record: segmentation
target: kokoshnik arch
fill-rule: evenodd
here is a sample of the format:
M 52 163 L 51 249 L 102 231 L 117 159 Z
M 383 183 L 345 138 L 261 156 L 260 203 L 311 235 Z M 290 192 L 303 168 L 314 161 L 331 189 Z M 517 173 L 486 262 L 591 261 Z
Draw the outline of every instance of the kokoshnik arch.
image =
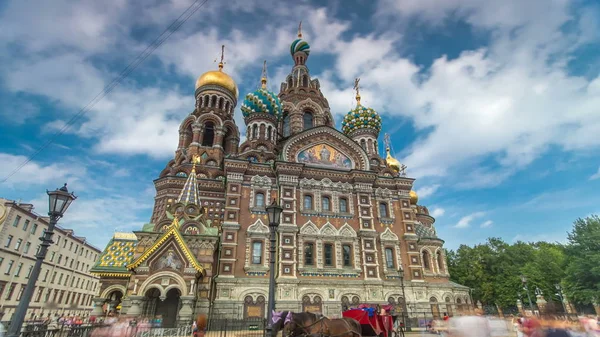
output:
M 265 207 L 275 198 L 283 208 L 278 236 L 276 309 L 297 311 L 308 310 L 328 315 L 339 315 L 343 309 L 359 303 L 385 304 L 407 302 L 409 311 L 452 312 L 470 303 L 468 288 L 449 281 L 442 240 L 437 237 L 433 218 L 412 189 L 414 180 L 406 176 L 403 165 L 391 156 L 387 139 L 385 159 L 379 155 L 378 147 L 381 119 L 374 109 L 362 106 L 358 80 L 355 85 L 357 105 L 343 119 L 341 132 L 336 129 L 327 99 L 322 94 L 318 79 L 312 78 L 306 65 L 311 49 L 300 33 L 289 49 L 294 65 L 277 95 L 267 89 L 266 70 L 257 90 L 245 96 L 241 108 L 245 122 L 247 140 L 241 144 L 239 130 L 233 119 L 238 100 L 237 83 L 224 72 L 222 59 L 217 70 L 205 73 L 196 81 L 195 108 L 179 127 L 179 142 L 173 158 L 154 182 L 156 189 L 155 204 L 150 222 L 139 231 L 115 234 L 92 271 L 102 278 L 100 294 L 94 314 L 102 314 L 102 306 L 129 315 L 162 316 L 164 326 L 189 321 L 199 313 L 209 313 L 231 318 L 265 316 L 269 271 L 269 232 Z M 404 300 L 399 279 L 399 268 L 404 268 L 406 291 Z

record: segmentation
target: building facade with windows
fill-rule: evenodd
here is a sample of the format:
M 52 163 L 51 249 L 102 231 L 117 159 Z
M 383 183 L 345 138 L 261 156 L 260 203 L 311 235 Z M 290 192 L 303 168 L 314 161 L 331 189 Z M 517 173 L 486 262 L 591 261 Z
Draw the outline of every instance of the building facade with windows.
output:
M 194 110 L 181 122 L 176 153 L 154 182 L 156 187 L 155 206 L 149 223 L 135 233 L 116 233 L 92 271 L 101 277 L 100 297 L 96 299 L 98 310 L 105 301 L 129 315 L 162 316 L 165 325 L 187 320 L 199 313 L 209 313 L 223 317 L 239 318 L 265 315 L 269 273 L 277 273 L 276 310 L 315 311 L 330 316 L 340 315 L 342 310 L 360 303 L 381 304 L 406 302 L 411 312 L 429 312 L 434 315 L 459 309 L 470 303 L 468 288 L 450 282 L 443 247 L 444 241 L 437 236 L 433 218 L 426 207 L 418 204 L 418 197 L 412 190 L 414 179 L 407 177 L 404 166 L 391 156 L 388 138 L 384 156 L 380 155 L 381 118 L 376 111 L 362 104 L 358 79 L 355 84 L 357 105 L 343 118 L 341 130 L 336 129 L 328 102 L 321 91 L 319 80 L 312 77 L 306 64 L 311 49 L 300 35 L 289 47 L 294 66 L 276 94 L 268 90 L 265 70 L 257 90 L 245 96 L 241 105 L 247 137 L 240 145 L 240 133 L 233 117 L 238 101 L 238 91 L 235 81 L 223 71 L 223 61 L 217 70 L 203 74 L 196 82 Z M 278 232 L 277 257 L 269 256 L 269 231 L 265 209 L 274 199 L 284 208 Z M 277 269 L 270 272 L 268 261 L 276 257 Z M 405 287 L 403 296 L 400 274 L 401 268 Z
M 76 236 L 73 230 L 57 227 L 53 237 L 54 243 L 50 246 L 43 265 L 26 318 L 28 320 L 45 317 L 52 317 L 56 314 L 88 316 L 93 307 L 92 302 L 93 294 L 97 292 L 99 279 L 89 272 L 101 252 L 100 250 L 87 243 L 85 238 Z M 4 313 L 3 320 L 10 320 L 26 286 L 40 247 L 40 238 L 47 227 L 49 219 L 34 213 L 33 205 L 21 203 L 0 198 L 0 312 Z

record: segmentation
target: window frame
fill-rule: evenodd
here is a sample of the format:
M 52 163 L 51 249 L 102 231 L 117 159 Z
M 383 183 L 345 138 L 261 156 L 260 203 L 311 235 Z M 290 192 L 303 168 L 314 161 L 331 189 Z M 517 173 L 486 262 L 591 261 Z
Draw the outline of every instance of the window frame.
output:
M 338 201 L 338 206 L 340 214 L 341 213 L 349 213 L 348 208 L 348 199 L 345 197 L 340 197 Z M 346 202 L 345 203 L 345 210 L 342 210 L 342 201 Z
M 386 267 L 389 269 L 395 269 L 396 267 L 395 255 L 395 251 L 394 247 L 389 247 L 389 246 L 384 248 L 385 259 Z M 389 255 L 388 257 L 388 253 L 389 251 Z
M 314 210 L 314 198 L 312 194 L 304 194 L 303 199 L 303 210 L 307 210 L 312 211 Z M 310 207 L 306 207 L 306 201 L 309 200 L 310 200 Z
M 353 258 L 353 245 L 349 243 L 342 243 L 342 266 L 345 267 L 354 267 Z M 346 264 L 346 252 L 345 247 L 349 247 L 348 256 L 348 264 Z
M 262 240 L 254 240 L 252 241 L 251 260 L 251 265 L 262 265 L 263 263 L 264 249 L 264 241 Z M 256 256 L 255 253 L 257 243 L 260 247 L 260 255 Z M 258 263 L 256 259 L 258 257 Z
M 379 213 L 381 218 L 389 218 L 389 206 L 387 202 L 379 202 Z M 383 210 L 385 212 L 382 212 L 382 208 Z
M 302 116 L 303 126 L 303 130 L 307 130 L 314 127 L 314 115 L 312 112 L 312 111 L 307 110 L 305 111 L 304 111 Z M 307 120 L 307 117 L 310 116 L 310 121 Z M 309 124 L 309 125 L 307 124 L 308 122 Z
M 325 195 L 321 197 L 321 211 L 324 212 L 332 212 L 331 198 L 329 195 Z
M 323 266 L 327 268 L 331 268 L 335 267 L 335 244 L 331 242 L 327 242 L 323 243 Z M 330 262 L 331 263 L 327 264 L 327 250 L 328 246 L 331 250 Z
M 303 253 L 303 260 L 304 266 L 312 266 L 312 267 L 316 266 L 315 263 L 315 243 L 311 241 L 307 242 L 304 242 Z M 310 263 L 307 263 L 307 253 L 310 252 Z M 309 247 L 310 245 L 310 250 L 306 249 L 308 245 Z
M 255 193 L 254 204 L 254 206 L 258 208 L 262 208 L 266 207 L 265 204 L 265 193 L 261 191 Z M 262 203 L 260 206 L 258 202 L 259 199 L 259 195 L 262 196 Z

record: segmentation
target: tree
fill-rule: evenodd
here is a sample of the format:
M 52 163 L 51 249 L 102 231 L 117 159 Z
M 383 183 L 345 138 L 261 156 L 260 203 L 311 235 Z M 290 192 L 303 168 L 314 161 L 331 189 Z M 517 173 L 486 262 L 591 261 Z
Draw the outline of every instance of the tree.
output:
M 570 300 L 581 303 L 590 303 L 600 298 L 600 219 L 597 215 L 593 215 L 584 219 L 579 218 L 574 223 L 573 229 L 568 235 L 569 243 L 566 250 L 568 263 L 566 269 L 566 276 L 564 282 L 565 291 Z

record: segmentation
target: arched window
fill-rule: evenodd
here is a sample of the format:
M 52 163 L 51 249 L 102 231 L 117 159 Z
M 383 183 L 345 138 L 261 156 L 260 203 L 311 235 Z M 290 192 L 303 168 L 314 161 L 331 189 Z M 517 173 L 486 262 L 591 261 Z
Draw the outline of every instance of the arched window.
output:
M 387 268 L 392 269 L 394 269 L 394 266 L 393 249 L 388 247 L 389 248 L 385 248 L 385 256 L 386 264 Z
M 256 123 L 254 126 L 253 124 L 252 135 L 252 139 L 257 139 L 258 137 L 258 126 Z
M 424 269 L 429 270 L 430 270 L 430 259 L 429 254 L 425 249 L 422 253 L 422 262 Z
M 291 76 L 288 78 L 288 88 L 291 88 L 293 85 L 293 80 Z
M 362 139 L 360 142 L 360 144 L 364 151 L 365 150 L 366 152 L 366 143 L 365 139 Z
M 217 97 L 213 95 L 212 97 L 211 95 L 211 100 L 210 107 L 214 107 L 216 106 L 217 98 Z
M 343 244 L 345 245 L 342 245 L 343 259 L 343 266 L 346 267 L 351 267 L 352 265 L 352 260 L 351 258 L 352 254 L 352 250 L 351 245 L 347 244 Z
M 262 242 L 260 241 L 254 241 L 252 247 L 252 264 L 262 264 L 262 253 L 263 255 Z
M 305 195 L 304 198 L 304 210 L 312 210 L 313 208 L 313 200 L 311 195 Z
M 328 197 L 322 197 L 322 211 L 325 212 L 329 212 L 331 208 L 330 207 L 330 198 Z
M 224 99 L 221 97 L 219 100 L 219 109 L 223 109 L 224 107 Z
M 324 266 L 329 267 L 333 266 L 334 262 L 334 245 L 330 243 L 326 243 L 325 245 L 324 243 Z
M 314 265 L 314 244 L 312 243 L 305 243 L 304 252 L 304 265 L 308 265 L 310 266 Z
M 282 125 L 283 136 L 286 137 L 290 136 L 291 132 L 290 119 L 289 113 L 285 112 L 284 112 L 283 116 L 283 120 Z
M 385 202 L 381 202 L 379 205 L 379 207 L 380 217 L 384 218 L 388 217 L 388 213 L 387 204 Z
M 267 138 L 265 139 L 270 140 L 272 139 L 272 126 L 269 125 L 267 129 Z
M 304 75 L 302 81 L 302 85 L 303 87 L 307 87 L 309 86 L 308 83 L 308 76 L 306 75 Z
M 307 111 L 308 112 L 305 112 L 303 116 L 304 130 L 305 130 L 309 129 L 313 127 L 313 117 L 312 113 Z
M 339 201 L 339 211 L 343 213 L 347 213 L 348 211 L 348 203 L 346 198 L 340 198 Z
M 437 259 L 438 269 L 440 272 L 444 272 L 444 266 L 443 257 L 441 251 L 438 251 L 436 255 Z
M 209 147 L 213 146 L 214 138 L 214 123 L 209 121 L 205 123 L 204 128 L 204 132 L 202 142 L 202 146 L 206 146 Z
M 255 206 L 258 207 L 262 207 L 266 206 L 264 204 L 265 197 L 263 193 L 256 193 L 255 200 Z

